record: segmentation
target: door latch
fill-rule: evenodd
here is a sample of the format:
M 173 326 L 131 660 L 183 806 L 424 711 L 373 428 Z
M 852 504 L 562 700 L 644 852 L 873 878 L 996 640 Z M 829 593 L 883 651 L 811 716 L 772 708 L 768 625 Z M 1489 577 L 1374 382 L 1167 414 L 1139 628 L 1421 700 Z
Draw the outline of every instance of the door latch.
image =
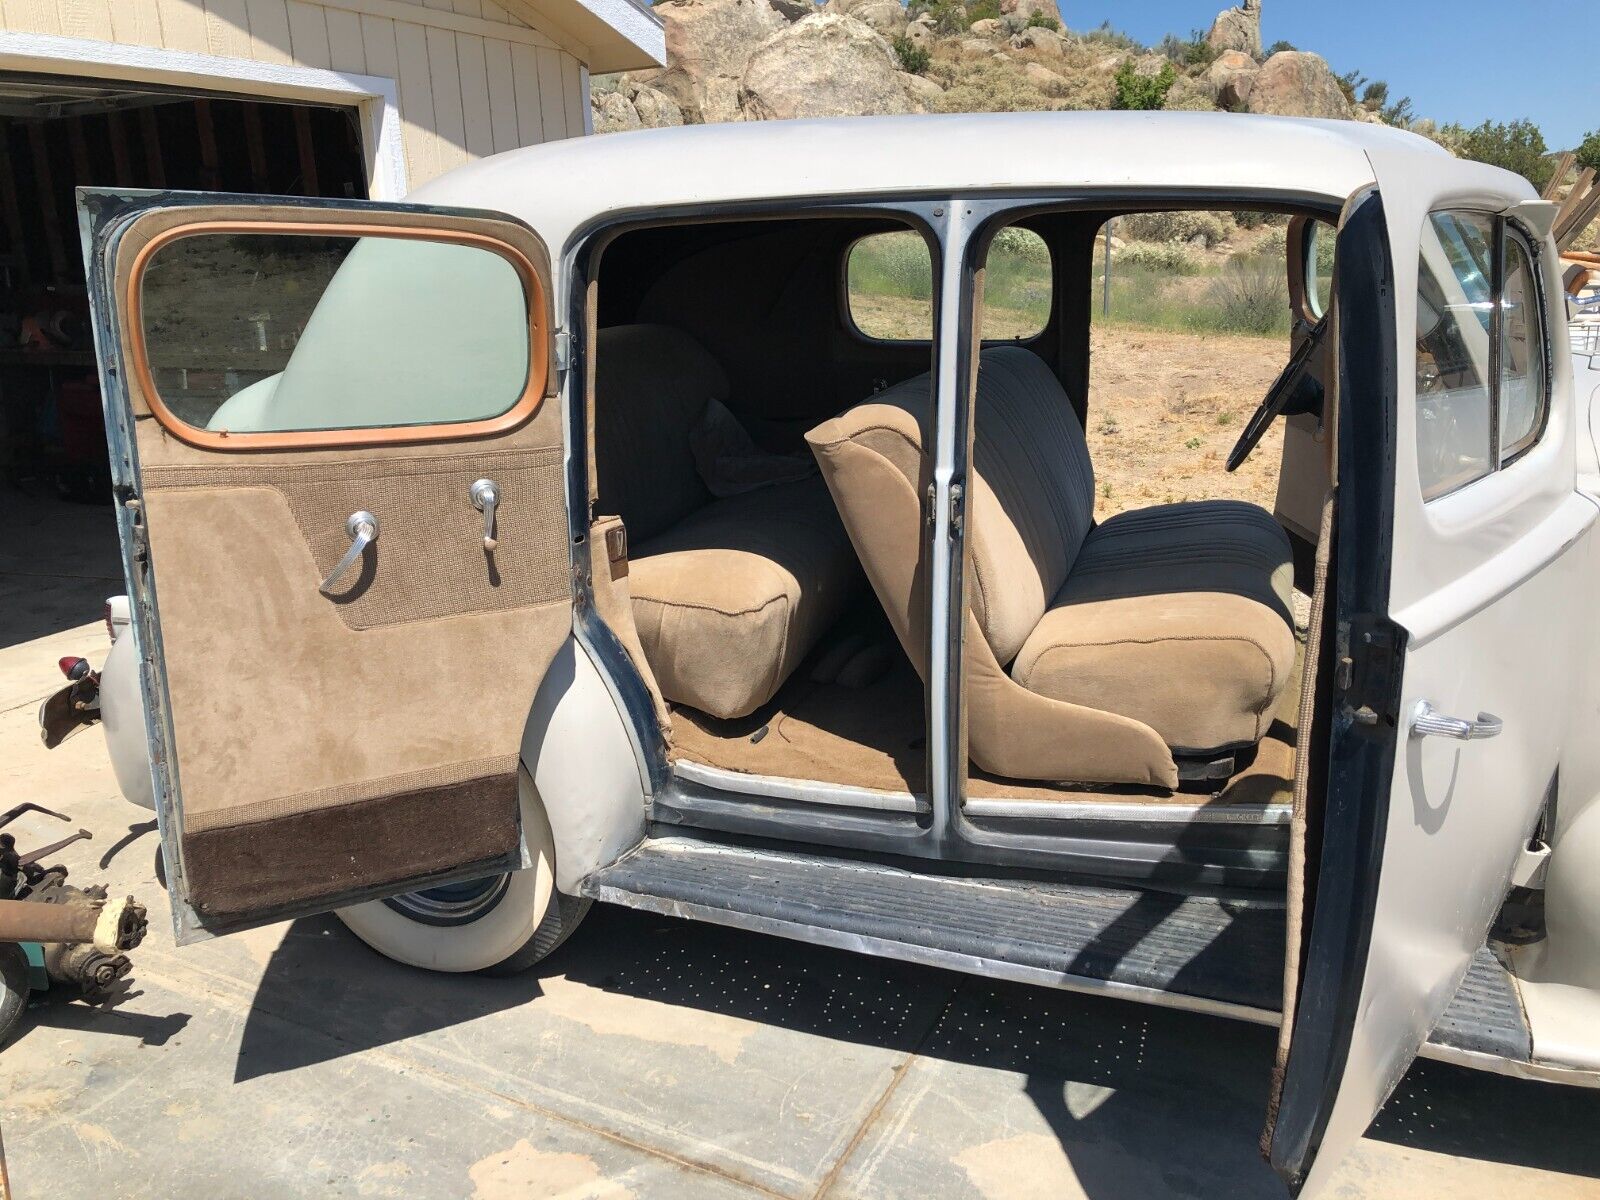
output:
M 1342 693 L 1341 709 L 1355 726 L 1375 730 L 1392 730 L 1398 726 L 1401 673 L 1407 637 L 1406 631 L 1385 617 L 1363 614 L 1355 617 L 1341 631 L 1341 645 L 1335 671 L 1335 683 Z

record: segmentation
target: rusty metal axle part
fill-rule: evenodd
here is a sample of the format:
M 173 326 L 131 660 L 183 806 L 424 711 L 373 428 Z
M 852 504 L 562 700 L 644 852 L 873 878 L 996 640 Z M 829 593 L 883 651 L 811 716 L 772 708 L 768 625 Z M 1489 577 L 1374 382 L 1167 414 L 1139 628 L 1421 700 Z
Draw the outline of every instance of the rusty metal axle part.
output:
M 130 971 L 131 963 L 127 955 L 122 953 L 108 954 L 88 943 L 75 945 L 51 944 L 44 946 L 44 964 L 47 974 L 52 981 L 77 986 L 90 996 L 106 992 Z
M 119 900 L 65 899 L 55 902 L 40 900 L 0 900 L 0 941 L 77 944 L 87 944 L 104 954 L 114 954 L 134 948 L 142 941 L 147 927 L 146 909 L 130 896 Z

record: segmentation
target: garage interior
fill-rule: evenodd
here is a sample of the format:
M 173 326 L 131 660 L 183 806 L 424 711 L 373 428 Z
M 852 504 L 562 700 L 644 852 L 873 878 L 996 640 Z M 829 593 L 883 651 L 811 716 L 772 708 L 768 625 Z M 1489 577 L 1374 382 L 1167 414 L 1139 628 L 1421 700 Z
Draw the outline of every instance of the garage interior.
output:
M 366 199 L 368 173 L 357 109 L 256 99 L 223 93 L 201 93 L 96 79 L 0 73 L 0 510 L 60 501 L 91 506 L 110 503 L 104 432 L 74 194 L 80 185 Z

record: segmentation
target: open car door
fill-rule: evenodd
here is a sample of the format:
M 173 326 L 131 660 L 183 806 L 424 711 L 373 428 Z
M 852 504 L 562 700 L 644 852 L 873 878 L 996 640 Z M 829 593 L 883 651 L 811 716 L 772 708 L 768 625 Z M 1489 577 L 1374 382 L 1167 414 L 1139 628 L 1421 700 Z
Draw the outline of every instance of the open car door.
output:
M 161 838 L 178 941 L 525 866 L 518 793 L 518 747 L 537 684 L 572 627 L 561 407 L 554 401 L 549 254 L 534 232 L 506 216 L 425 206 L 83 190 L 79 200 L 121 538 L 144 701 Z
M 1292 945 L 1278 1096 L 1265 1141 L 1273 1166 L 1294 1191 L 1319 1189 L 1392 1091 L 1455 993 L 1506 895 L 1514 865 L 1554 790 L 1574 675 L 1568 660 L 1578 576 L 1574 544 L 1592 528 L 1596 509 L 1574 492 L 1571 397 L 1552 390 L 1545 349 L 1554 314 L 1541 266 L 1545 239 L 1501 212 L 1468 212 L 1469 238 L 1435 219 L 1448 202 L 1410 175 L 1397 178 L 1396 200 L 1369 188 L 1347 204 L 1337 243 L 1335 335 L 1338 358 L 1336 500 L 1326 602 L 1335 623 L 1317 667 L 1327 696 L 1326 741 L 1309 747 L 1326 764 L 1325 795 L 1312 794 L 1303 889 L 1303 939 Z M 1374 154 L 1381 188 L 1387 166 Z

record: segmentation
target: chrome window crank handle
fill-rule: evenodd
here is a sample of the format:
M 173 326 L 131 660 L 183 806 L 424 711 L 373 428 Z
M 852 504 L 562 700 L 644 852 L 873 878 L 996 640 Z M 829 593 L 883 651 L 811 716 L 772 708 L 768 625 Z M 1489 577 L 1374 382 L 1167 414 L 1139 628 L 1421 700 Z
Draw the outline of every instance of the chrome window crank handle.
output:
M 486 551 L 494 551 L 497 546 L 496 511 L 499 499 L 497 483 L 491 479 L 484 478 L 476 481 L 469 487 L 469 497 L 474 507 L 484 513 L 484 523 L 483 546 Z
M 351 514 L 346 523 L 347 534 L 352 540 L 345 554 L 321 584 L 319 590 L 322 594 L 331 596 L 334 585 L 360 558 L 367 547 L 375 541 L 378 535 L 378 519 L 370 512 L 363 510 Z
M 1418 702 L 1413 711 L 1410 726 L 1411 737 L 1440 736 L 1458 740 L 1481 740 L 1496 737 L 1503 731 L 1503 720 L 1491 714 L 1481 713 L 1474 719 L 1452 717 L 1438 711 L 1426 699 Z

